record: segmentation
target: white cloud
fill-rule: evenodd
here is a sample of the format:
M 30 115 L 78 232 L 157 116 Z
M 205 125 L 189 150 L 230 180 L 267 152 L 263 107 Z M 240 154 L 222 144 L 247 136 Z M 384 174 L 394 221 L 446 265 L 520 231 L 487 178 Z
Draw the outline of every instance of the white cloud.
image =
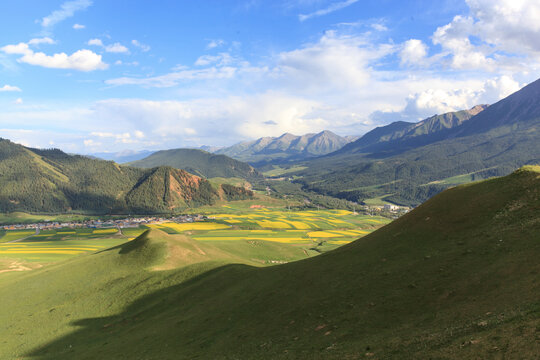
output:
M 422 63 L 425 59 L 427 55 L 427 47 L 421 40 L 415 39 L 410 39 L 404 43 L 399 55 L 402 66 L 407 64 L 412 65 L 418 65 Z
M 341 36 L 333 31 L 329 31 L 316 43 L 307 45 L 300 49 L 279 54 L 275 71 L 288 81 L 291 86 L 295 84 L 304 91 L 312 90 L 319 91 L 330 91 L 359 88 L 367 85 L 372 79 L 371 63 L 397 51 L 396 47 L 389 44 L 373 45 L 365 36 Z
M 51 56 L 45 54 L 41 52 L 36 53 L 32 52 L 27 53 L 17 61 L 48 68 L 65 69 L 70 69 L 87 72 L 87 71 L 102 70 L 109 66 L 102 61 L 102 56 L 95 53 L 89 50 L 83 49 L 84 50 L 79 50 L 70 55 L 63 53 L 58 53 Z
M 20 44 L 12 45 L 7 45 L 1 48 L 0 49 L 2 51 L 7 54 L 16 54 L 25 55 L 33 52 L 26 43 L 18 43 Z
M 470 10 L 470 15 L 457 15 L 449 24 L 439 27 L 434 33 L 432 38 L 434 45 L 440 45 L 442 49 L 442 55 L 449 59 L 448 65 L 453 69 L 462 70 L 481 70 L 495 72 L 505 69 L 516 69 L 527 70 L 527 66 L 523 62 L 523 56 L 530 57 L 529 61 L 538 61 L 540 57 L 540 24 L 537 20 L 540 15 L 540 3 L 536 0 L 467 0 Z
M 232 56 L 228 53 L 221 53 L 219 54 L 214 56 L 210 55 L 205 55 L 201 56 L 196 60 L 195 65 L 198 66 L 206 66 L 211 64 L 215 64 L 218 66 L 222 66 L 231 64 L 234 60 Z
M 36 38 L 32 39 L 27 43 L 30 45 L 49 44 L 55 44 L 55 41 L 49 37 L 43 37 L 41 38 Z
M 337 11 L 354 4 L 355 3 L 359 1 L 357 0 L 344 0 L 346 1 L 335 2 L 330 5 L 326 8 L 318 10 L 312 13 L 306 14 L 301 14 L 299 15 L 299 19 L 300 21 L 304 21 L 314 17 L 317 17 L 329 14 L 330 13 Z
M 105 45 L 104 44 L 101 39 L 94 38 L 96 39 L 90 39 L 87 43 L 88 45 L 101 47 L 105 49 L 106 52 L 113 53 L 129 53 L 129 49 L 120 43 L 117 42 L 113 44 Z
M 209 80 L 224 79 L 230 79 L 236 74 L 236 68 L 232 67 L 222 67 L 220 68 L 214 67 L 195 70 L 183 70 L 170 73 L 163 75 L 152 77 L 143 78 L 125 77 L 110 79 L 105 81 L 106 84 L 115 86 L 128 85 L 139 85 L 145 87 L 155 87 L 162 88 L 175 86 L 182 82 L 187 81 Z
M 85 29 L 85 25 L 79 24 L 77 23 L 73 25 L 73 29 L 78 30 Z
M 41 21 L 41 25 L 44 27 L 50 27 L 68 18 L 73 16 L 76 11 L 84 10 L 93 4 L 91 0 L 75 0 L 65 2 L 61 5 L 59 10 L 55 10 L 49 15 L 45 17 Z
M 77 51 L 70 55 L 63 53 L 59 53 L 51 55 L 47 55 L 42 52 L 35 52 L 29 48 L 28 43 L 21 43 L 14 45 L 6 45 L 0 49 L 3 53 L 14 55 L 24 55 L 20 58 L 16 60 L 19 62 L 49 68 L 66 69 L 70 69 L 82 71 L 91 71 L 101 69 L 105 69 L 109 66 L 102 61 L 102 56 L 85 49 Z M 49 43 L 48 40 L 42 40 L 47 38 L 41 39 L 34 39 L 29 42 L 34 44 L 43 43 Z
M 87 43 L 88 45 L 95 46 L 104 47 L 104 46 L 103 42 L 99 39 L 90 39 Z
M 18 105 L 19 105 L 23 104 L 23 100 L 22 98 L 18 98 L 15 100 L 15 104 Z
M 476 105 L 481 104 L 492 104 L 509 95 L 519 90 L 522 86 L 510 76 L 501 76 L 482 81 L 461 82 L 453 83 L 450 81 L 442 82 L 438 81 L 427 85 L 433 85 L 422 91 L 410 94 L 407 98 L 404 108 L 397 110 L 391 110 L 375 112 L 372 116 L 374 119 L 386 122 L 401 120 L 410 121 L 416 121 L 426 118 L 435 114 L 441 114 L 471 108 Z
M 0 92 L 20 92 L 22 91 L 19 87 L 15 86 L 7 85 L 7 84 L 1 87 L 0 88 Z
M 213 39 L 215 40 L 210 40 L 206 47 L 208 49 L 212 49 L 223 46 L 226 42 L 224 40 L 218 39 Z
M 113 44 L 105 46 L 105 50 L 106 52 L 115 53 L 129 53 L 129 49 L 123 45 L 117 42 Z
M 141 51 L 146 52 L 147 52 L 151 49 L 148 45 L 140 43 L 139 41 L 134 39 L 134 40 L 131 41 L 132 45 L 133 45 L 141 49 Z

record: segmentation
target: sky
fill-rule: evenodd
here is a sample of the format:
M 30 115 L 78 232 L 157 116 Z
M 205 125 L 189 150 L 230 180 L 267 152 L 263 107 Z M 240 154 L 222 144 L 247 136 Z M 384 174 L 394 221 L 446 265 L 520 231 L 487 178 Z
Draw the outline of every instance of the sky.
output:
M 56 148 L 73 153 L 116 152 L 126 150 L 152 150 L 209 145 L 224 146 L 264 136 L 278 136 L 286 132 L 298 135 L 329 130 L 341 135 L 360 135 L 374 128 L 396 121 L 417 121 L 433 115 L 494 103 L 540 77 L 540 0 L 235 0 L 162 0 L 154 2 L 141 0 L 4 0 L 0 17 L 0 136 L 31 147 Z

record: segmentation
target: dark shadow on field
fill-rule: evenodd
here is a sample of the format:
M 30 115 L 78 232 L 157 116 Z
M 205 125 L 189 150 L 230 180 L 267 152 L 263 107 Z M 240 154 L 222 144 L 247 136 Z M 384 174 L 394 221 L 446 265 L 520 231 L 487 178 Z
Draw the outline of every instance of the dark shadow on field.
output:
M 210 316 L 226 317 L 227 308 L 220 307 L 218 294 L 226 292 L 227 288 L 242 280 L 250 277 L 253 273 L 264 269 L 238 264 L 232 264 L 214 268 L 178 284 L 158 290 L 135 300 L 120 313 L 114 316 L 80 319 L 70 323 L 80 329 L 47 344 L 36 348 L 25 355 L 37 359 L 101 359 L 134 358 L 129 355 L 123 355 L 126 348 L 128 354 L 133 354 L 133 347 L 143 351 L 147 349 L 149 355 L 136 358 L 183 358 L 180 353 L 164 353 L 162 357 L 155 354 L 165 336 L 174 341 L 178 341 L 188 346 L 196 341 L 198 334 L 185 331 L 202 326 L 206 327 L 213 322 L 207 318 L 206 313 L 200 311 L 190 314 L 190 308 L 200 308 L 200 304 L 211 298 L 216 301 L 216 308 L 209 309 Z M 156 273 L 165 280 L 174 280 L 176 271 L 188 268 Z M 182 324 L 188 321 L 193 325 L 188 329 L 183 329 Z M 176 318 L 174 322 L 162 320 L 171 320 L 171 316 Z M 168 329 L 163 334 L 163 328 Z M 141 327 L 146 329 L 141 331 Z

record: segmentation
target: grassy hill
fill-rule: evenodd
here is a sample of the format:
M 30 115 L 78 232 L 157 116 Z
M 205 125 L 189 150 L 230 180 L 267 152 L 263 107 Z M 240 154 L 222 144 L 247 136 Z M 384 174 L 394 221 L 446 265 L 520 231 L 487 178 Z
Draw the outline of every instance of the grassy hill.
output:
M 23 211 L 45 213 L 63 213 L 73 211 L 91 213 L 162 213 L 181 210 L 187 207 L 212 204 L 218 199 L 249 198 L 252 194 L 243 189 L 228 185 L 212 187 L 208 181 L 181 170 L 165 167 L 143 169 L 119 165 L 113 162 L 93 159 L 83 156 L 69 155 L 57 149 L 45 150 L 28 148 L 0 138 L 0 212 Z
M 170 149 L 156 152 L 143 159 L 128 163 L 127 165 L 144 168 L 150 168 L 160 166 L 169 166 L 187 171 L 195 175 L 207 178 L 214 178 L 218 177 L 227 178 L 240 178 L 248 180 L 253 180 L 262 179 L 262 175 L 257 172 L 253 167 L 246 163 L 231 158 L 225 155 L 215 155 L 202 150 L 194 149 Z
M 151 359 L 207 358 L 224 359 L 288 359 L 295 358 L 328 359 L 398 358 L 443 359 L 534 359 L 539 353 L 540 299 L 540 221 L 540 167 L 527 167 L 509 176 L 452 188 L 436 196 L 415 210 L 381 229 L 355 242 L 314 258 L 278 266 L 258 268 L 222 249 L 208 248 L 192 240 L 169 237 L 159 232 L 150 232 L 125 245 L 24 274 L 0 278 L 1 358 L 61 359 L 132 358 Z M 176 256 L 165 270 L 155 270 Z

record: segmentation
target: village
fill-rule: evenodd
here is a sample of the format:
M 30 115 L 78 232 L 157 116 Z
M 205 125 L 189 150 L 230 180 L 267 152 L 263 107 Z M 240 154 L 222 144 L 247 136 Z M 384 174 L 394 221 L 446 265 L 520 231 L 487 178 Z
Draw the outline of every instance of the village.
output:
M 48 230 L 66 228 L 92 228 L 96 229 L 103 228 L 136 228 L 142 225 L 156 224 L 166 222 L 187 223 L 206 220 L 206 216 L 200 215 L 178 215 L 180 216 L 164 217 L 153 216 L 137 217 L 130 217 L 122 219 L 112 219 L 108 220 L 92 219 L 81 221 L 64 222 L 50 221 L 35 223 L 2 225 L 0 229 L 7 230 L 18 230 L 35 229 L 36 231 L 43 230 Z

